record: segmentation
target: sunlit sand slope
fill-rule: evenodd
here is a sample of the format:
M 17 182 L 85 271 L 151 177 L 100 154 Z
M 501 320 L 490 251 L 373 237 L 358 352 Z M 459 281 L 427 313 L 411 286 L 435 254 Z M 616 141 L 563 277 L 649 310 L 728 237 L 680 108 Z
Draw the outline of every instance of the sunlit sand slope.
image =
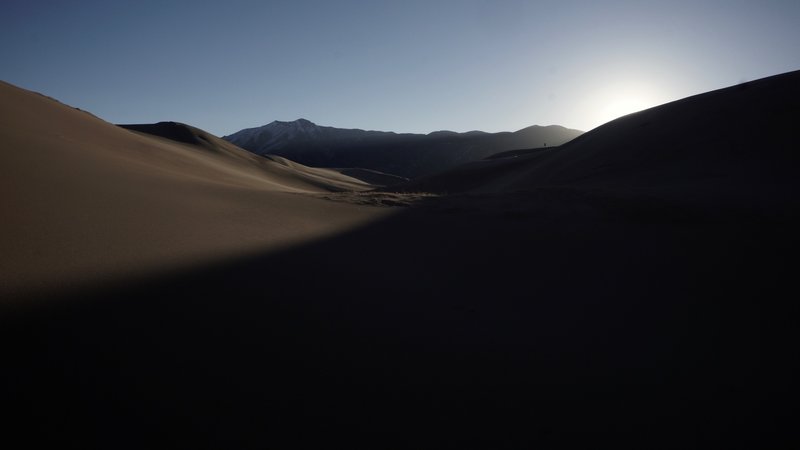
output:
M 187 265 L 281 247 L 335 233 L 370 220 L 384 212 L 373 208 L 329 202 L 299 194 L 372 188 L 368 184 L 331 170 L 310 168 L 278 158 L 260 158 L 196 128 L 174 123 L 145 126 L 136 131 L 121 128 L 41 95 L 0 82 L 0 249 L 0 294 L 7 299 L 21 293 L 58 292 L 66 288 L 112 280 L 136 274 L 150 274 Z

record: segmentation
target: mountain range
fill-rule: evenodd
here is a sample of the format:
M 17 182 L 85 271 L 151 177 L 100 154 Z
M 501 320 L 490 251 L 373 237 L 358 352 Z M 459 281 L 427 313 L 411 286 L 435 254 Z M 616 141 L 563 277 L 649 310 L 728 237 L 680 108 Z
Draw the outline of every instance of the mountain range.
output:
M 275 121 L 260 127 L 244 129 L 222 138 L 257 155 L 278 155 L 308 166 L 334 168 L 361 168 L 409 178 L 415 178 L 451 168 L 461 164 L 485 158 L 499 152 L 521 149 L 558 146 L 579 136 L 583 132 L 555 125 L 547 126 L 532 126 L 513 132 L 488 133 L 480 131 L 460 133 L 449 131 L 438 131 L 427 134 L 400 133 L 354 129 L 346 129 L 317 125 L 305 118 L 289 122 Z
M 800 112 L 800 70 L 697 95 L 616 119 L 557 147 L 514 149 L 381 189 L 368 179 L 387 176 L 367 169 L 312 168 L 275 155 L 259 156 L 196 128 L 175 122 L 118 126 L 33 92 L 0 82 L 0 343 L 0 413 L 5 417 L 4 442 L 25 442 L 28 448 L 139 449 L 163 442 L 171 448 L 225 449 L 234 448 L 485 448 L 489 449 L 570 448 L 701 449 L 797 448 L 796 409 L 797 276 L 795 266 L 800 247 L 800 185 L 796 125 Z M 299 123 L 281 136 L 317 133 L 311 123 Z

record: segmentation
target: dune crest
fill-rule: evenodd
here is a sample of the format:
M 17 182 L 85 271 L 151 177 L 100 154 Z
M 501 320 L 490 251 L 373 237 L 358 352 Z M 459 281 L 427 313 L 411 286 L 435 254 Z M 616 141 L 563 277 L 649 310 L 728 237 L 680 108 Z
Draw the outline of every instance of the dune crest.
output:
M 311 168 L 277 159 L 261 158 L 196 128 L 174 122 L 123 129 L 52 99 L 0 82 L 0 192 L 4 219 L 0 227 L 0 245 L 4 254 L 0 264 L 0 297 L 10 298 L 20 294 L 58 292 L 66 288 L 99 283 L 137 274 L 146 274 L 267 249 L 278 248 L 344 230 L 381 216 L 386 210 L 328 202 L 302 194 L 371 189 L 371 185 L 332 170 Z
M 800 207 L 795 194 L 798 190 L 795 169 L 800 162 L 796 149 L 795 121 L 800 111 L 800 70 L 690 97 L 619 118 L 586 133 L 568 143 L 553 149 L 509 152 L 489 159 L 465 165 L 444 173 L 413 181 L 401 188 L 408 191 L 504 193 L 555 187 L 594 189 L 660 196 L 696 203 L 701 206 L 722 202 L 732 205 L 779 209 Z

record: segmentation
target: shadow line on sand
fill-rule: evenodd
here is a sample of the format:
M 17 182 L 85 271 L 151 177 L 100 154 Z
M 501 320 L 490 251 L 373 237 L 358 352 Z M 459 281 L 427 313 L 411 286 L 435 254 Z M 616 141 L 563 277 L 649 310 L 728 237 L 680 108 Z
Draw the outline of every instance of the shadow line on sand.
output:
M 534 214 L 510 215 L 501 207 L 472 208 L 464 201 L 432 199 L 385 220 L 320 242 L 108 291 L 94 292 L 3 318 L 5 408 L 16 413 L 11 429 L 36 433 L 42 440 L 94 447 L 136 448 L 151 441 L 201 448 L 305 448 L 325 442 L 354 447 L 420 448 L 469 447 L 516 448 L 537 445 L 565 448 L 601 443 L 654 448 L 752 445 L 782 438 L 783 411 L 763 408 L 791 383 L 792 373 L 782 356 L 791 340 L 778 293 L 791 284 L 786 262 L 797 248 L 793 225 L 722 216 L 712 220 L 672 220 L 673 213 L 637 216 L 635 208 L 622 215 L 563 206 L 562 198 Z

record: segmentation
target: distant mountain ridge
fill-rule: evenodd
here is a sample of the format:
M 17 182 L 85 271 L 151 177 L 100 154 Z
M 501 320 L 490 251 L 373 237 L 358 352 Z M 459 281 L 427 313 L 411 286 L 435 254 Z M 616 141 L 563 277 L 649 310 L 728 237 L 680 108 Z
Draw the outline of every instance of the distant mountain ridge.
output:
M 253 153 L 261 155 L 271 154 L 281 156 L 306 165 L 321 167 L 348 167 L 369 169 L 410 178 L 431 174 L 461 164 L 485 158 L 499 152 L 527 148 L 562 145 L 583 133 L 578 130 L 574 130 L 555 125 L 547 126 L 531 126 L 515 132 L 488 133 L 480 131 L 460 133 L 445 130 L 424 134 L 400 133 L 354 129 L 344 129 L 318 125 L 306 119 L 300 119 L 293 121 L 274 121 L 264 126 L 245 129 L 222 138 Z

